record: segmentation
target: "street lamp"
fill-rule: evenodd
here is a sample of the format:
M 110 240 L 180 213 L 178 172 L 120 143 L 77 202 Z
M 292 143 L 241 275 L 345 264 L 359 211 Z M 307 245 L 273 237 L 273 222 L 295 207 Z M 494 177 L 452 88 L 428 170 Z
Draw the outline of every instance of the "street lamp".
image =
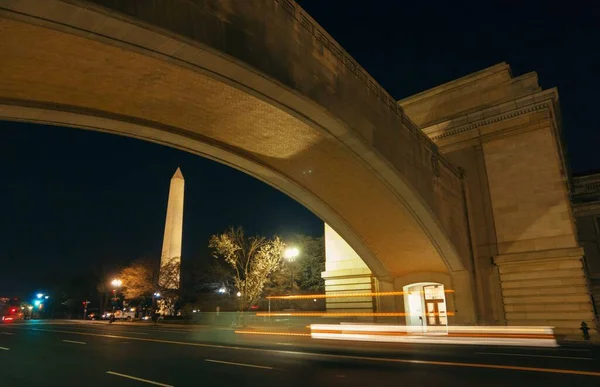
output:
M 284 252 L 284 258 L 288 260 L 291 263 L 293 263 L 300 253 L 299 249 L 295 247 L 289 247 L 291 248 L 287 248 Z M 293 265 L 290 265 L 291 271 L 291 292 L 293 295 L 294 291 L 294 269 Z
M 160 297 L 160 293 L 158 292 L 154 292 L 152 298 L 152 315 L 156 314 L 155 313 L 155 305 L 156 299 Z
M 123 282 L 119 279 L 113 279 L 111 283 L 114 288 L 113 291 L 113 305 L 112 318 L 114 321 L 115 317 L 115 311 L 117 300 L 118 302 L 117 295 L 117 289 L 121 287 L 122 283 Z

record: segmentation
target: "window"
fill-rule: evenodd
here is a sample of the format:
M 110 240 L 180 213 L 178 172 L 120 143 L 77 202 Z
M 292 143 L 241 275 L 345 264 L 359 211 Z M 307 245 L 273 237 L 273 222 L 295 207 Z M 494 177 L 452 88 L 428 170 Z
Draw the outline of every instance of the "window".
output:
M 424 289 L 425 297 L 426 300 L 443 300 L 444 298 L 444 293 L 443 286 L 439 285 L 437 286 L 426 286 L 422 289 Z

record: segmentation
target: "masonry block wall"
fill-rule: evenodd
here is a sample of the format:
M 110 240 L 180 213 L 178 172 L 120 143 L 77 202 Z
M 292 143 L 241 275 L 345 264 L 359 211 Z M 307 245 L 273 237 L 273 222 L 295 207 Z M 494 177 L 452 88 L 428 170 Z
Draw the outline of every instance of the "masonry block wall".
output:
M 588 282 L 594 303 L 597 322 L 600 318 L 600 172 L 595 173 L 580 175 L 573 178 L 572 193 L 572 201 L 576 219 L 579 241 L 585 252 L 585 260 L 588 278 Z
M 325 281 L 325 290 L 328 295 L 344 295 L 360 293 L 369 293 L 373 292 L 374 278 L 370 270 L 358 255 L 329 225 L 325 225 L 326 271 L 322 273 L 322 277 Z M 370 312 L 374 311 L 374 301 L 373 297 L 344 297 L 340 298 L 328 298 L 326 302 L 326 307 L 329 312 Z
M 557 117 L 558 95 L 556 89 L 541 90 L 535 72 L 514 78 L 507 64 L 503 63 L 400 101 L 405 111 L 440 148 L 441 152 L 452 162 L 465 170 L 477 275 L 478 313 L 481 321 L 514 325 L 550 325 L 556 327 L 557 332 L 576 333 L 582 320 L 593 326 L 593 310 L 582 259 L 584 250 L 578 244 L 573 214 L 569 197 L 569 186 L 560 135 L 560 123 Z

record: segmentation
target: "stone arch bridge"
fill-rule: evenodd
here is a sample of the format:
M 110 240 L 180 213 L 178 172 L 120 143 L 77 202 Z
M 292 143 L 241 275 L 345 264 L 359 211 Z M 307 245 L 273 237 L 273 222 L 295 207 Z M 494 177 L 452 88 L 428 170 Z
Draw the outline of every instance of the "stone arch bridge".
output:
M 207 157 L 246 172 L 296 199 L 324 221 L 331 236 L 338 241 L 338 254 L 349 246 L 367 267 L 362 269 L 340 256 L 327 262 L 328 292 L 350 290 L 351 278 L 370 276 L 373 289 L 399 290 L 412 283 L 440 283 L 455 290 L 447 308 L 457 311 L 456 322 L 475 322 L 478 293 L 465 183 L 460 171 L 448 162 L 435 143 L 412 122 L 398 104 L 334 39 L 294 2 L 287 0 L 240 1 L 160 0 L 0 0 L 0 118 L 72 127 L 113 133 L 156 142 Z M 378 302 L 378 310 L 401 309 L 402 298 Z

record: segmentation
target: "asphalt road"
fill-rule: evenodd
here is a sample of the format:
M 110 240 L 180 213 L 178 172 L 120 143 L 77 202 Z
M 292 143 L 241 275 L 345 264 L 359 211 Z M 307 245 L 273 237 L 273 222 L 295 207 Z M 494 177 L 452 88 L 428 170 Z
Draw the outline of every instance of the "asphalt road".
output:
M 201 327 L 181 327 L 72 322 L 30 322 L 0 325 L 0 386 L 220 386 L 311 386 L 443 386 L 600 386 L 600 350 L 589 347 L 565 347 L 549 349 L 441 345 L 435 346 L 317 341 L 306 337 L 266 336 L 235 334 L 232 330 Z

